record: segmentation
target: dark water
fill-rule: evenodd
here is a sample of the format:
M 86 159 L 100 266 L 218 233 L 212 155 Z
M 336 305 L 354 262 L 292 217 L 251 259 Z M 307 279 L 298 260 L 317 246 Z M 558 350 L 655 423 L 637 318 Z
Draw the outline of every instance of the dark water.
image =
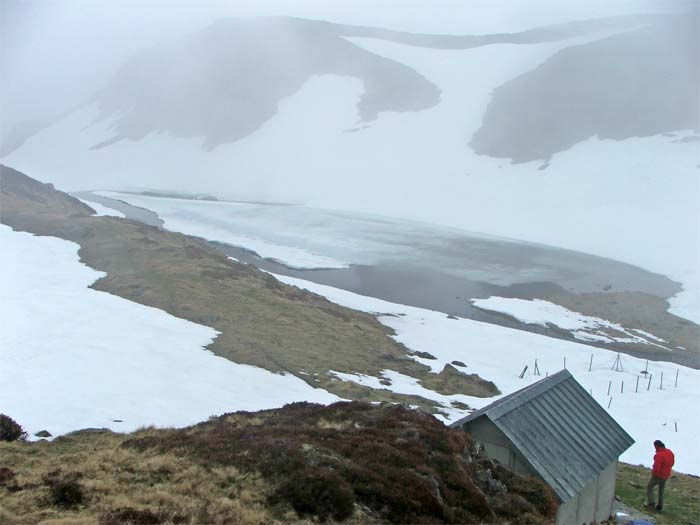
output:
M 521 324 L 499 314 L 485 311 L 471 305 L 469 298 L 485 298 L 494 295 L 527 299 L 541 297 L 543 293 L 555 293 L 564 291 L 557 284 L 544 282 L 520 284 L 504 287 L 447 275 L 436 271 L 427 271 L 423 268 L 384 264 L 371 266 L 367 265 L 352 265 L 348 268 L 340 269 L 322 269 L 300 270 L 288 267 L 277 262 L 261 258 L 251 251 L 217 242 L 211 242 L 222 252 L 241 261 L 273 273 L 297 278 L 392 302 L 441 312 L 450 315 L 519 328 Z

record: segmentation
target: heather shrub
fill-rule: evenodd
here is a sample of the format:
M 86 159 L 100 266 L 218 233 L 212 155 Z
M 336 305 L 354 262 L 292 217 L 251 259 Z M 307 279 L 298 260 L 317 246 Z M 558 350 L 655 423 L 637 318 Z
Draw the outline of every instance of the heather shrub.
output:
M 529 515 L 539 515 L 540 522 L 547 522 L 556 510 L 550 492 L 542 483 L 513 474 L 508 478 L 515 490 L 507 497 L 502 494 L 488 496 L 477 480 L 484 475 L 478 462 L 469 464 L 467 453 L 472 443 L 469 435 L 460 430 L 448 428 L 430 414 L 397 405 L 376 406 L 359 402 L 342 402 L 327 406 L 301 402 L 288 405 L 281 409 L 264 411 L 251 414 L 242 412 L 224 415 L 186 429 L 169 431 L 126 441 L 122 446 L 142 451 L 151 450 L 189 455 L 206 468 L 234 467 L 241 471 L 258 473 L 269 483 L 268 502 L 282 510 L 291 507 L 301 519 L 317 521 L 340 521 L 350 518 L 357 507 L 373 521 L 395 523 L 501 523 L 514 520 L 512 505 Z
M 5 441 L 9 442 L 27 439 L 27 432 L 14 420 L 10 417 L 4 414 L 0 414 L 0 441 Z
M 146 509 L 136 509 L 128 507 L 120 507 L 104 513 L 100 518 L 99 525 L 159 525 L 165 522 L 166 520 L 162 513 L 153 511 Z
M 76 480 L 57 480 L 50 488 L 51 500 L 54 505 L 62 507 L 71 507 L 79 504 L 83 502 L 84 495 L 82 486 Z
M 271 499 L 273 503 L 280 499 L 288 501 L 300 517 L 312 517 L 324 522 L 329 520 L 342 521 L 351 516 L 353 512 L 355 499 L 352 489 L 337 473 L 326 469 L 309 469 L 290 478 L 279 487 Z
M 0 486 L 6 485 L 15 478 L 15 472 L 9 468 L 5 467 L 0 467 Z
M 516 474 L 502 465 L 494 462 L 489 462 L 489 466 L 492 471 L 493 477 L 505 484 L 509 493 L 518 495 L 531 504 L 536 512 L 550 519 L 555 518 L 559 504 L 554 493 L 550 487 L 540 480 L 529 476 L 522 476 Z
M 69 474 L 65 474 L 59 470 L 47 473 L 41 479 L 49 488 L 49 497 L 51 504 L 60 507 L 68 508 L 82 503 L 84 499 L 84 494 L 82 485 L 77 480 L 82 477 L 82 473 L 74 472 Z
M 505 493 L 500 498 L 491 498 L 491 504 L 494 511 L 503 516 L 518 520 L 520 516 L 535 512 L 534 506 L 520 495 Z

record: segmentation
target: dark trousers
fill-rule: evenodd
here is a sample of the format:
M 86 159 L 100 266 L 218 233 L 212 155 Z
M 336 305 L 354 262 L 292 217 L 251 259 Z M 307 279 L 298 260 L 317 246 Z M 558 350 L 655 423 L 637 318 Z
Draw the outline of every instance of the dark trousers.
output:
M 654 487 L 658 486 L 658 507 L 663 507 L 663 502 L 664 492 L 666 481 L 659 478 L 655 476 L 652 476 L 648 483 L 647 488 L 647 503 L 652 506 L 654 506 Z

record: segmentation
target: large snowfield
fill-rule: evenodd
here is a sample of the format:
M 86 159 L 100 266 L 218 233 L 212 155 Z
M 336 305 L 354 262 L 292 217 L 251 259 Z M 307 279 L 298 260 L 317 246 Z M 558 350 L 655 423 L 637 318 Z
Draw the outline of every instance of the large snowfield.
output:
M 303 400 L 325 403 L 336 401 L 336 397 L 322 390 L 315 389 L 293 376 L 275 374 L 259 368 L 233 363 L 204 349 L 217 335 L 214 330 L 88 287 L 102 275 L 79 262 L 76 244 L 51 237 L 38 237 L 0 225 L 0 287 L 3 299 L 0 303 L 0 318 L 4 319 L 0 339 L 0 411 L 13 417 L 32 434 L 44 429 L 56 435 L 88 427 L 106 427 L 118 431 L 131 431 L 143 426 L 184 426 L 205 420 L 210 416 L 238 410 L 256 410 L 281 406 L 286 403 Z

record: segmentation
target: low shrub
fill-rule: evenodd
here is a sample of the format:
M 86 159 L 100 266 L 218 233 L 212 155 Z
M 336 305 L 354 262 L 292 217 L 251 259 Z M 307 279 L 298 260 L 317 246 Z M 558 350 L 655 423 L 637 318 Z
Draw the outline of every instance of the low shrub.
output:
M 559 505 L 553 490 L 542 481 L 533 477 L 518 475 L 504 466 L 494 462 L 489 462 L 492 472 L 494 478 L 505 484 L 509 493 L 519 495 L 526 501 L 533 506 L 536 512 L 552 520 L 556 515 Z
M 166 521 L 165 517 L 162 513 L 152 511 L 148 509 L 136 509 L 128 507 L 121 507 L 108 511 L 101 516 L 99 521 L 100 525 L 160 525 Z
M 341 521 L 350 517 L 353 512 L 355 499 L 352 487 L 336 473 L 327 469 L 308 469 L 290 478 L 277 489 L 271 500 L 273 504 L 279 500 L 287 500 L 300 517 L 314 517 L 323 523 L 330 520 Z
M 529 513 L 536 513 L 535 509 L 533 505 L 518 494 L 509 494 L 507 493 L 498 498 L 492 498 L 491 501 L 492 508 L 500 515 L 513 519 L 518 519 L 519 517 Z
M 52 505 L 65 508 L 76 506 L 84 501 L 84 493 L 82 485 L 77 480 L 82 477 L 82 473 L 76 472 L 65 474 L 61 470 L 56 470 L 46 474 L 42 477 L 42 481 L 49 487 L 49 498 Z
M 396 523 L 501 523 L 514 521 L 510 504 L 516 504 L 521 511 L 539 516 L 541 522 L 549 522 L 556 511 L 550 492 L 542 483 L 513 474 L 502 473 L 514 495 L 491 494 L 478 484 L 486 466 L 470 460 L 468 452 L 472 444 L 469 435 L 460 430 L 448 428 L 431 415 L 398 405 L 376 406 L 359 402 L 341 402 L 329 406 L 301 403 L 290 404 L 281 409 L 257 412 L 228 414 L 191 427 L 128 440 L 121 446 L 142 451 L 148 449 L 189 455 L 208 468 L 231 466 L 244 471 L 260 473 L 270 484 L 269 503 L 287 509 L 291 506 L 300 518 L 318 521 L 341 521 L 351 517 L 356 507 L 374 521 Z
M 10 468 L 4 467 L 0 467 L 0 486 L 4 486 L 6 485 L 15 478 L 15 473 Z
M 84 497 L 83 488 L 80 483 L 74 480 L 60 480 L 52 484 L 50 488 L 51 500 L 54 505 L 61 507 L 72 507 L 83 502 Z
M 23 440 L 27 438 L 27 433 L 14 419 L 4 414 L 0 414 L 0 441 L 13 442 L 11 441 Z

